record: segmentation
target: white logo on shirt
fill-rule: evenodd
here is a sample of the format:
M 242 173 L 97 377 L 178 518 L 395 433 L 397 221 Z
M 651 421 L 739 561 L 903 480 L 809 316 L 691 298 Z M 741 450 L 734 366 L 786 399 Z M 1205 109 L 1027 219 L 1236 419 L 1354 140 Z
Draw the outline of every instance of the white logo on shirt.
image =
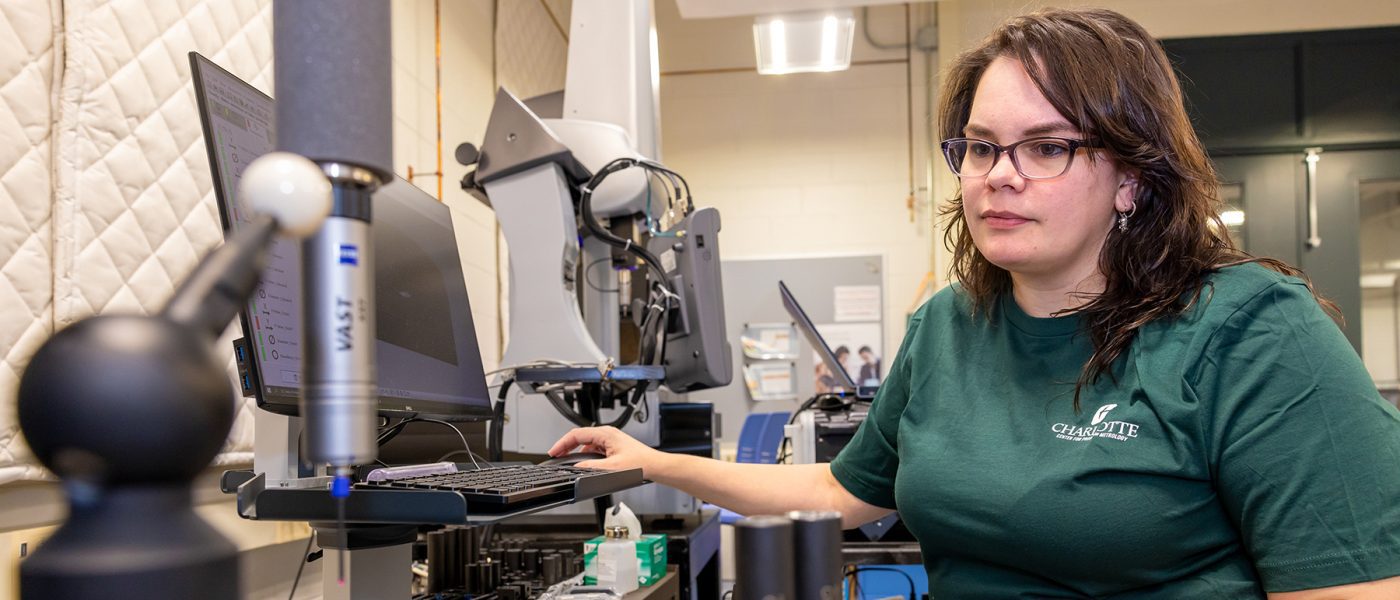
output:
M 1118 406 L 1117 404 L 1109 404 L 1100 408 L 1095 414 L 1091 422 L 1091 425 L 1097 425 L 1102 422 L 1109 412 Z
M 1106 421 L 1107 415 L 1119 405 L 1109 404 L 1103 406 L 1097 410 L 1088 426 L 1080 426 L 1068 423 L 1056 423 L 1050 428 L 1057 438 L 1069 441 L 1082 442 L 1090 441 L 1096 438 L 1105 438 L 1123 441 L 1138 437 L 1139 425 L 1121 421 Z

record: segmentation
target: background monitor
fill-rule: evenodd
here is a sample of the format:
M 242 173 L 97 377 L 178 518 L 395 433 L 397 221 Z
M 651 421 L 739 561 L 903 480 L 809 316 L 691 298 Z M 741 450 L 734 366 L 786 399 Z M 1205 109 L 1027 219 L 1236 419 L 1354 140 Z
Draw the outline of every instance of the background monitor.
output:
M 415 416 L 454 420 L 488 419 L 491 407 L 449 208 L 400 177 L 374 194 L 372 235 L 375 251 L 376 351 L 380 415 Z M 242 362 L 251 378 L 248 384 L 261 408 L 283 414 L 297 415 L 301 380 L 301 252 L 299 242 L 279 237 L 273 244 L 261 284 L 240 317 L 248 355 Z M 193 80 L 223 228 L 229 233 L 252 219 L 234 194 L 244 168 L 255 158 L 275 148 L 275 100 L 200 55 L 190 53 Z
M 672 229 L 687 232 L 683 237 L 653 237 L 647 246 L 660 260 L 680 300 L 666 327 L 665 368 L 665 385 L 674 392 L 682 393 L 729 385 L 733 377 L 732 349 L 726 335 L 719 243 L 720 215 L 716 209 L 707 207 L 696 210 Z
M 784 307 L 808 342 L 819 356 L 836 381 L 836 386 L 860 397 L 864 397 L 863 389 L 857 386 L 843 366 L 839 363 L 829 347 L 805 312 L 798 303 L 783 281 L 779 281 L 779 289 Z

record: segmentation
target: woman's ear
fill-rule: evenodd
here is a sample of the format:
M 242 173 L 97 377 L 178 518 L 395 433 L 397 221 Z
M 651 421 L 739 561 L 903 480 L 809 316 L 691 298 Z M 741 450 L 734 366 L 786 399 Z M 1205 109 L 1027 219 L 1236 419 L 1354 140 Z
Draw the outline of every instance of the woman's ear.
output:
M 1131 172 L 1123 172 L 1120 177 L 1120 182 L 1115 195 L 1114 209 L 1118 212 L 1129 213 L 1133 212 L 1136 208 L 1138 185 L 1138 178 L 1137 173 Z

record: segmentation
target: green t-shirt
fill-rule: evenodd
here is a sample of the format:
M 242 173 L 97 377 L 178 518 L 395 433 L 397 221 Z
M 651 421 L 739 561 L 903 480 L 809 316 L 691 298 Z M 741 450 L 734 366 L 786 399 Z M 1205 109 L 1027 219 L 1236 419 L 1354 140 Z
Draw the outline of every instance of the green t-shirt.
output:
M 1033 319 L 1007 295 L 990 319 L 972 315 L 966 296 L 955 286 L 944 289 L 919 310 L 863 427 L 830 467 L 836 478 L 855 496 L 872 505 L 896 509 L 920 543 L 934 598 L 1262 598 L 1265 591 L 1291 591 L 1400 576 L 1400 414 L 1381 398 L 1353 349 L 1301 282 L 1251 264 L 1216 272 L 1195 306 L 1180 317 L 1147 324 L 1107 377 L 1082 392 L 1080 413 L 1072 409 L 1073 388 L 1092 347 L 1075 316 Z

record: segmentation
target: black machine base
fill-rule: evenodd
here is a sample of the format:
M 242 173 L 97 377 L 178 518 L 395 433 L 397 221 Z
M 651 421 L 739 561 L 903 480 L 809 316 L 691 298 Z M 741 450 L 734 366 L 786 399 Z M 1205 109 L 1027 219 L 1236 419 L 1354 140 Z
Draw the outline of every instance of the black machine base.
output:
M 160 486 L 151 485 L 86 490 L 94 497 L 82 502 L 83 490 L 70 489 L 70 498 L 74 498 L 70 519 L 20 564 L 21 598 L 25 600 L 44 600 L 64 598 L 100 598 L 114 600 L 144 600 L 152 598 L 199 598 L 203 600 L 238 600 L 239 594 L 237 548 L 192 510 L 189 486 L 183 485 Z

